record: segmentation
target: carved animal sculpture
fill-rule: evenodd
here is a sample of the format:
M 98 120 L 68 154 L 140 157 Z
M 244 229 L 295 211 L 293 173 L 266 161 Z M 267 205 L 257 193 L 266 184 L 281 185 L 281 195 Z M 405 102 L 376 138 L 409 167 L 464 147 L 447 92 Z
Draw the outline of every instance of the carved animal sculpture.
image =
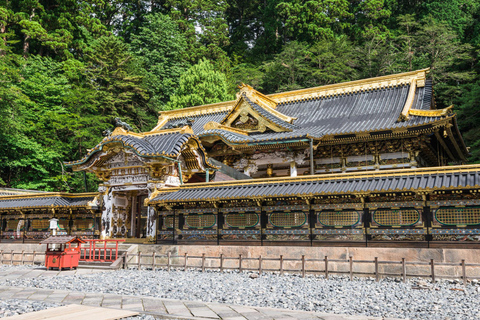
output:
M 107 137 L 111 135 L 112 133 L 113 132 L 109 129 L 106 129 L 102 132 L 103 136 Z
M 192 127 L 191 126 L 193 125 L 194 121 L 194 119 L 192 118 L 187 118 L 186 120 L 178 122 L 179 123 L 174 124 L 170 124 L 164 127 L 163 129 L 167 129 L 182 128 L 186 126 Z
M 127 123 L 122 121 L 119 117 L 115 118 L 115 123 L 117 127 L 121 127 L 127 131 L 132 131 L 132 127 L 128 124 Z

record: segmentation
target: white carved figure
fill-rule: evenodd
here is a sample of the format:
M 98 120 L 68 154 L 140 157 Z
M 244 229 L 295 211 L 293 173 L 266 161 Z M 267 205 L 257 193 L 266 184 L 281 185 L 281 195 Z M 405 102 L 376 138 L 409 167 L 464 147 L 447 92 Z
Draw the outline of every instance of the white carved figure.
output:
M 112 213 L 113 201 L 113 190 L 109 190 L 103 197 L 104 209 L 102 212 L 102 226 L 103 226 L 101 234 L 101 238 L 104 239 L 111 236 L 112 226 L 112 217 L 113 211 Z

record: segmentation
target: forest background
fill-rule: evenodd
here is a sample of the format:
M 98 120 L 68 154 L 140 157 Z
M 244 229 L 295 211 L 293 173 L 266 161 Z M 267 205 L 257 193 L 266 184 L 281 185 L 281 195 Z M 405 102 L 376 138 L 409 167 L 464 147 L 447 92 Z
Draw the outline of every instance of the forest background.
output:
M 68 172 L 61 162 L 79 159 L 102 139 L 102 131 L 113 128 L 113 119 L 118 116 L 139 131 L 148 131 L 155 125 L 159 111 L 234 99 L 237 86 L 243 82 L 266 94 L 403 72 L 428 67 L 434 84 L 437 108 L 454 105 L 461 131 L 471 151 L 470 162 L 480 162 L 480 110 L 478 103 L 480 96 L 480 0 L 224 0 L 0 0 L 0 186 L 53 191 L 84 191 L 82 174 Z M 96 177 L 88 176 L 89 191 L 95 191 Z

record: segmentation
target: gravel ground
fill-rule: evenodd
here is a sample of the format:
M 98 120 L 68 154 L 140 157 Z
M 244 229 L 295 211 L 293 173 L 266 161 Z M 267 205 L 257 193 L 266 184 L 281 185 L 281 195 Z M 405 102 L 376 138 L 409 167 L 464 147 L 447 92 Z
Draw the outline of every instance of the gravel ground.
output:
M 450 320 L 457 319 L 479 319 L 480 309 L 480 285 L 476 282 L 464 286 L 454 281 L 441 281 L 434 284 L 421 279 L 410 279 L 407 283 L 403 283 L 398 279 L 386 278 L 377 283 L 373 278 L 355 278 L 352 282 L 346 277 L 332 277 L 327 280 L 322 276 L 308 276 L 304 278 L 294 275 L 281 276 L 269 273 L 265 273 L 256 278 L 254 273 L 224 272 L 208 271 L 204 273 L 197 271 L 171 271 L 159 270 L 155 271 L 131 269 L 84 275 L 66 276 L 50 278 L 41 277 L 28 279 L 7 280 L 5 285 L 69 290 L 87 292 L 98 292 L 131 295 L 139 295 L 171 299 L 192 300 L 232 304 L 345 314 L 420 319 Z
M 0 318 L 8 317 L 23 314 L 25 313 L 38 311 L 61 306 L 61 304 L 46 303 L 42 302 L 23 300 L 14 299 L 2 300 L 0 298 Z M 153 320 L 157 318 L 149 315 L 140 315 L 132 317 L 124 318 L 122 320 Z
M 29 301 L 13 299 L 9 299 L 7 300 L 0 300 L 0 318 L 2 318 L 21 314 L 31 312 L 43 310 L 45 309 L 59 306 L 60 305 L 49 303 L 39 302 L 33 301 Z

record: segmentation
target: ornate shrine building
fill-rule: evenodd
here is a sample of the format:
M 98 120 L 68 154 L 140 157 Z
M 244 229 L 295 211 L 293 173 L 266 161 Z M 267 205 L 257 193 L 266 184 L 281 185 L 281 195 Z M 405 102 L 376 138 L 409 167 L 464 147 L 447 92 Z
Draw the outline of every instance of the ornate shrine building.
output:
M 24 221 L 64 215 L 66 232 L 86 232 L 88 228 L 77 221 L 91 221 L 92 234 L 104 238 L 132 238 L 154 243 L 267 245 L 351 245 L 355 246 L 376 245 L 436 246 L 480 244 L 480 165 L 465 165 L 468 151 L 459 132 L 452 107 L 437 110 L 427 69 L 405 73 L 269 95 L 264 95 L 247 85 L 242 85 L 234 101 L 161 112 L 157 126 L 147 133 L 133 133 L 127 124 L 117 121 L 118 126 L 80 160 L 67 163 L 73 170 L 93 172 L 102 182 L 97 194 L 51 194 L 0 196 L 2 238 Z M 33 233 L 33 222 L 23 223 Z

